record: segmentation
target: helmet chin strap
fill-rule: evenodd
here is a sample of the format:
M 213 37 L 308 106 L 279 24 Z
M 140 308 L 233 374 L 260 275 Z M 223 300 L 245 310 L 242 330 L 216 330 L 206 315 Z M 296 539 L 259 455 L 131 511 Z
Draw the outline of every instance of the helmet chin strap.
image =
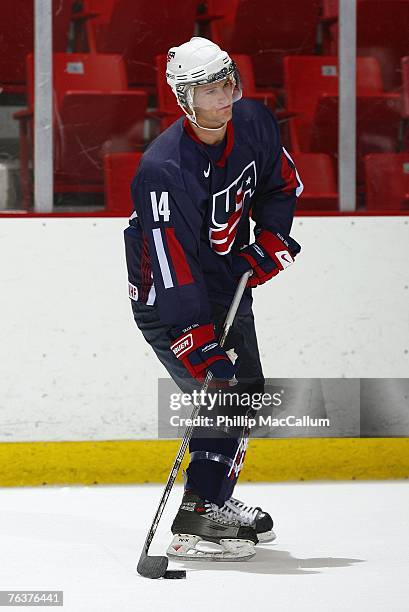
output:
M 228 122 L 225 123 L 221 126 L 217 128 L 210 128 L 204 127 L 200 125 L 195 121 L 190 120 L 194 125 L 201 129 L 209 131 L 218 131 L 222 129 L 226 126 Z

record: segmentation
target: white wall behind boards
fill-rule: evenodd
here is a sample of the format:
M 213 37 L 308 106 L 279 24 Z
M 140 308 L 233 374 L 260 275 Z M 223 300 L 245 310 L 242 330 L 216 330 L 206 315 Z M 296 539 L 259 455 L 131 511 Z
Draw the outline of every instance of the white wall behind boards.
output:
M 116 439 L 156 438 L 156 378 L 167 375 L 134 325 L 127 295 L 127 280 L 122 233 L 128 219 L 85 218 L 33 219 L 0 219 L 0 441 Z M 265 374 L 270 377 L 407 377 L 409 370 L 409 217 L 308 217 L 295 219 L 292 235 L 304 246 L 294 265 L 254 292 L 256 322 Z

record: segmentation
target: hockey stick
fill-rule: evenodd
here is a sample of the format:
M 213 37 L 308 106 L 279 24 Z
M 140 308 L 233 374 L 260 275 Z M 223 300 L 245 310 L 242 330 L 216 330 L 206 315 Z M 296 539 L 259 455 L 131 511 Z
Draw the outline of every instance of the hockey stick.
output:
M 147 578 L 183 578 L 187 575 L 185 570 L 179 570 L 167 571 L 168 559 L 166 556 L 148 556 L 149 548 L 155 533 L 168 498 L 174 484 L 182 462 L 194 428 L 193 423 L 186 430 L 175 460 L 169 475 L 158 507 L 150 529 L 147 536 L 138 564 L 137 570 L 140 575 Z M 248 280 L 252 272 L 248 271 L 241 277 L 231 304 L 227 314 L 219 340 L 220 346 L 223 346 L 233 322 Z M 210 382 L 212 378 L 211 372 L 208 372 L 202 387 L 201 393 L 206 393 Z M 194 407 L 190 418 L 192 423 L 199 413 L 201 407 L 200 404 L 194 403 Z

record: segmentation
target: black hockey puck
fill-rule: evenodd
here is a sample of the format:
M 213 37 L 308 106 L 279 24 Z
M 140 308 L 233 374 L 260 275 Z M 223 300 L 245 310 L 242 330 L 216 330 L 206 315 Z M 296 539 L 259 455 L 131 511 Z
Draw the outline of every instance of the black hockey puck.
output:
M 184 570 L 167 570 L 164 575 L 163 577 L 166 579 L 179 579 L 186 578 L 186 571 Z

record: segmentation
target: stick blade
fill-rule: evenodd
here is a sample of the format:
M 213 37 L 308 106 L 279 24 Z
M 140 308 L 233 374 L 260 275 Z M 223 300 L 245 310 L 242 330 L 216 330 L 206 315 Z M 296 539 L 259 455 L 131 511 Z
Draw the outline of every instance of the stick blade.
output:
M 148 556 L 143 554 L 140 559 L 137 568 L 137 572 L 142 576 L 147 578 L 156 579 L 164 577 L 168 566 L 168 558 L 164 556 Z

